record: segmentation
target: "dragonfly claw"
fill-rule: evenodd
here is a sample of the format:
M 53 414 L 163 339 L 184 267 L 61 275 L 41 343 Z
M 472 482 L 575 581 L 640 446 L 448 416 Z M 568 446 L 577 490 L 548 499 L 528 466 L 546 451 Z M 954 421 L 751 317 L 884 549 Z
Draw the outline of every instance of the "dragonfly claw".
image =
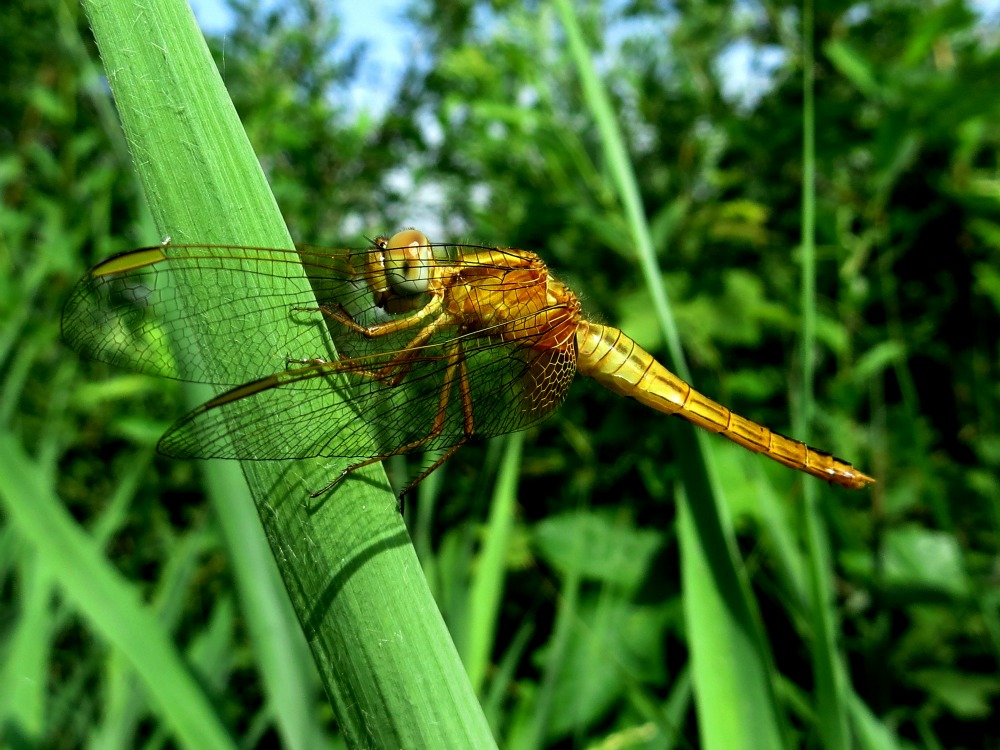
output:
M 294 358 L 290 355 L 286 355 L 285 362 L 286 360 L 286 368 L 289 368 L 293 365 L 307 366 L 328 364 L 328 361 L 322 358 L 317 357 L 309 358 Z
M 316 491 L 310 493 L 310 498 L 315 499 L 331 491 L 345 479 L 351 471 L 350 467 L 341 472 L 341 474 L 335 478 L 324 487 Z
M 341 483 L 350 474 L 361 465 L 354 465 L 346 468 L 340 474 L 324 487 L 316 491 L 310 493 L 310 498 L 315 499 L 331 491 Z M 410 485 L 401 492 L 398 498 L 398 512 L 402 515 L 404 511 L 404 498 L 415 485 Z

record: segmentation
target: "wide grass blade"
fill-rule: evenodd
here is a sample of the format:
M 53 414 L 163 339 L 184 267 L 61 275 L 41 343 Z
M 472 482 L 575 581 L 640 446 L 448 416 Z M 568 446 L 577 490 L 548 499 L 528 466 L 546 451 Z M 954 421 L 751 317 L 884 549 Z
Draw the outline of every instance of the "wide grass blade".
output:
M 242 488 L 238 466 L 230 462 L 213 462 L 205 470 L 206 489 L 217 511 L 218 523 L 225 539 L 240 600 L 240 610 L 245 620 L 262 680 L 284 747 L 296 750 L 318 746 L 320 739 L 320 725 L 314 712 L 317 676 L 298 622 L 292 609 L 248 490 Z
M 319 501 L 309 501 L 308 492 L 325 485 L 331 477 L 324 461 L 257 461 L 243 465 L 265 533 L 343 731 L 352 745 L 385 747 L 490 746 L 494 743 L 459 659 L 424 579 L 382 470 L 362 471 Z M 136 166 L 159 231 L 177 242 L 226 243 L 292 248 L 279 211 L 187 3 L 177 0 L 150 3 L 111 0 L 85 3 Z M 274 352 L 277 371 L 283 363 L 288 316 L 278 311 L 246 345 Z M 232 301 L 231 313 L 253 305 L 255 290 L 204 288 L 188 278 L 190 306 L 222 296 Z M 309 288 L 305 275 L 274 281 L 301 291 Z M 205 359 L 214 362 L 211 339 L 199 344 Z M 316 325 L 315 351 L 329 350 Z M 219 503 L 220 511 L 242 500 L 234 494 Z

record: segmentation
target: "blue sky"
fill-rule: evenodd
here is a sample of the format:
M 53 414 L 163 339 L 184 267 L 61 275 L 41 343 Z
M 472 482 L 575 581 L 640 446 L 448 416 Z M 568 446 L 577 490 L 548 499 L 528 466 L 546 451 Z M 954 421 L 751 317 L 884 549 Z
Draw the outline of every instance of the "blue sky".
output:
M 396 66 L 402 66 L 404 45 L 397 44 L 401 33 L 405 38 L 406 27 L 400 20 L 403 10 L 407 4 L 406 0 L 362 0 L 362 2 L 332 2 L 335 11 L 343 21 L 345 34 L 349 40 L 366 40 L 371 43 L 373 51 L 377 49 L 379 57 Z M 189 0 L 204 31 L 223 32 L 231 22 L 223 0 Z M 1000 0 L 966 0 L 969 6 L 986 18 L 994 22 L 1000 21 Z M 274 0 L 275 4 L 280 4 L 281 0 Z
M 346 44 L 362 41 L 367 42 L 367 53 L 363 70 L 351 95 L 356 107 L 378 114 L 386 105 L 385 97 L 394 90 L 396 81 L 405 64 L 405 54 L 416 45 L 416 39 L 412 29 L 402 20 L 402 13 L 407 4 L 406 0 L 363 0 L 359 2 L 331 2 L 331 6 L 342 22 Z M 722 63 L 729 69 L 726 78 L 735 91 L 753 91 L 766 84 L 767 70 L 756 70 L 753 61 L 766 67 L 781 62 L 764 58 L 756 59 L 752 50 L 736 48 Z M 226 9 L 224 0 L 190 0 L 201 27 L 209 33 L 224 33 L 231 23 L 231 18 Z M 1000 23 L 1000 0 L 966 0 L 968 4 L 986 20 L 993 23 Z M 279 6 L 283 0 L 270 0 Z
M 407 4 L 406 0 L 363 0 L 359 2 L 331 2 L 330 6 L 341 21 L 345 43 L 366 42 L 368 46 L 360 82 L 351 95 L 357 107 L 378 113 L 386 106 L 385 97 L 393 91 L 397 77 L 404 68 L 406 51 L 415 43 L 413 31 L 402 21 L 402 13 Z M 201 28 L 207 33 L 224 34 L 233 21 L 223 0 L 189 0 Z M 272 0 L 274 5 L 280 5 L 282 0 Z
M 406 3 L 401 0 L 364 0 L 364 2 L 330 3 L 337 15 L 343 20 L 345 31 L 349 37 L 356 39 L 371 37 L 387 39 L 398 25 L 398 19 Z M 231 24 L 231 18 L 226 9 L 224 0 L 190 0 L 200 24 L 205 31 L 222 32 Z M 280 4 L 280 0 L 275 0 L 274 4 Z

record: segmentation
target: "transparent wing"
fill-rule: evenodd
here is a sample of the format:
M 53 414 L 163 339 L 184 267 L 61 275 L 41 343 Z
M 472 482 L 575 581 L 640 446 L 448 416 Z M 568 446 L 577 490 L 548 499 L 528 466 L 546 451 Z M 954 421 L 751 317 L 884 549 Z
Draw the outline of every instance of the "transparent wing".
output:
M 406 447 L 442 448 L 457 444 L 470 428 L 473 435 L 492 436 L 519 430 L 549 415 L 562 401 L 576 368 L 573 348 L 548 349 L 531 334 L 533 317 L 547 311 L 532 303 L 520 337 L 517 321 L 508 324 L 504 338 L 476 322 L 483 312 L 470 310 L 462 327 L 441 326 L 417 347 L 410 346 L 424 322 L 378 338 L 367 338 L 316 307 L 344 313 L 363 327 L 417 313 L 422 303 L 378 305 L 359 270 L 364 252 L 301 247 L 295 251 L 233 246 L 165 246 L 128 252 L 96 266 L 75 288 L 62 315 L 64 336 L 74 348 L 98 360 L 152 374 L 236 387 L 183 417 L 162 440 L 161 450 L 172 455 L 258 459 L 322 456 L 371 457 L 388 455 Z M 488 266 L 460 259 L 462 251 L 486 249 L 466 246 L 450 250 L 475 276 L 493 278 L 499 296 L 517 293 L 520 275 L 504 267 L 505 251 L 495 251 Z M 326 325 L 343 359 L 287 369 L 287 359 L 330 360 L 333 353 L 310 351 L 304 342 L 317 340 L 307 326 Z M 249 343 L 275 315 L 289 320 L 284 337 L 267 347 Z M 306 274 L 301 292 L 289 293 L 284 278 Z M 207 308 L 193 304 L 192 297 L 211 299 Z M 212 351 L 219 362 L 205 362 L 204 351 Z
M 91 358 L 144 373 L 232 386 L 282 370 L 288 357 L 330 356 L 323 352 L 301 351 L 309 326 L 316 326 L 321 316 L 294 312 L 297 307 L 313 308 L 319 304 L 329 304 L 341 297 L 346 303 L 365 294 L 353 269 L 354 251 L 285 250 L 229 246 L 165 246 L 122 253 L 98 265 L 78 282 L 64 308 L 62 323 L 64 338 L 72 347 Z M 267 347 L 247 345 L 275 315 L 288 319 L 287 336 Z M 301 292 L 289 293 L 286 278 L 299 276 Z M 206 362 L 204 351 L 214 351 L 217 362 Z M 304 278 L 317 279 L 315 292 Z
M 561 404 L 575 372 L 575 357 L 572 348 L 537 352 L 528 340 L 512 343 L 479 333 L 462 336 L 441 335 L 415 350 L 384 352 L 336 362 L 317 363 L 278 373 L 222 394 L 179 420 L 164 437 L 159 448 L 168 455 L 239 459 L 329 457 L 385 457 L 407 448 L 442 449 L 455 445 L 466 436 L 467 405 L 471 405 L 471 435 L 488 437 L 520 430 L 545 418 Z M 458 378 L 449 381 L 447 367 L 452 366 L 456 376 L 467 377 L 468 398 L 464 397 Z

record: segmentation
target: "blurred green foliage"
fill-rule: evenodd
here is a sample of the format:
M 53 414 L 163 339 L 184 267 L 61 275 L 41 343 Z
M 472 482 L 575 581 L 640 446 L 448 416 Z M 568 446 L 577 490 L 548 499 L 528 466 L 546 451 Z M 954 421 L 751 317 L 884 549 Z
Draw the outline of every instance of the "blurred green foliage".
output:
M 816 352 L 801 352 L 802 42 L 798 2 L 579 3 L 579 19 L 618 114 L 697 387 L 738 411 L 786 433 L 799 391 L 797 361 L 815 358 L 816 402 L 811 443 L 849 458 L 880 481 L 867 493 L 822 489 L 835 581 L 838 638 L 853 696 L 851 732 L 858 746 L 996 748 L 1000 742 L 998 531 L 1000 527 L 1000 216 L 999 26 L 959 1 L 817 2 L 816 119 L 818 287 Z M 220 719 L 242 745 L 337 745 L 335 724 L 314 681 L 306 686 L 315 724 L 296 739 L 285 734 L 262 685 L 222 540 L 203 502 L 196 466 L 153 456 L 155 439 L 183 408 L 175 385 L 80 361 L 59 344 L 58 313 L 71 284 L 93 261 L 155 240 L 81 12 L 70 1 L 9 2 L 0 29 L 0 258 L 0 429 L 22 447 L 41 486 L 57 497 L 155 612 L 200 680 Z M 583 298 L 587 309 L 656 352 L 663 344 L 558 18 L 548 3 L 413 2 L 409 11 L 420 41 L 385 113 L 373 114 L 346 102 L 371 55 L 342 41 L 336 17 L 303 0 L 270 12 L 247 0 L 233 0 L 236 28 L 212 44 L 226 82 L 295 236 L 340 246 L 423 219 L 445 239 L 536 249 Z M 479 627 L 493 634 L 481 695 L 498 741 L 504 747 L 661 747 L 698 745 L 697 686 L 691 683 L 672 499 L 678 482 L 672 441 L 690 439 L 689 429 L 580 382 L 556 416 L 526 435 L 518 487 L 520 510 L 503 555 L 505 586 L 495 622 L 469 622 L 470 578 L 482 561 L 488 502 L 500 461 L 497 444 L 465 448 L 417 494 L 410 524 L 429 578 L 459 644 Z M 6 520 L 1 528 L 0 742 L 23 747 L 158 746 L 171 743 L 156 708 L 127 689 L 134 680 L 74 609 L 45 583 L 44 560 Z M 801 476 L 726 446 L 718 466 L 774 660 L 789 746 L 820 746 L 803 603 Z M 760 73 L 759 83 L 741 88 L 735 61 Z

